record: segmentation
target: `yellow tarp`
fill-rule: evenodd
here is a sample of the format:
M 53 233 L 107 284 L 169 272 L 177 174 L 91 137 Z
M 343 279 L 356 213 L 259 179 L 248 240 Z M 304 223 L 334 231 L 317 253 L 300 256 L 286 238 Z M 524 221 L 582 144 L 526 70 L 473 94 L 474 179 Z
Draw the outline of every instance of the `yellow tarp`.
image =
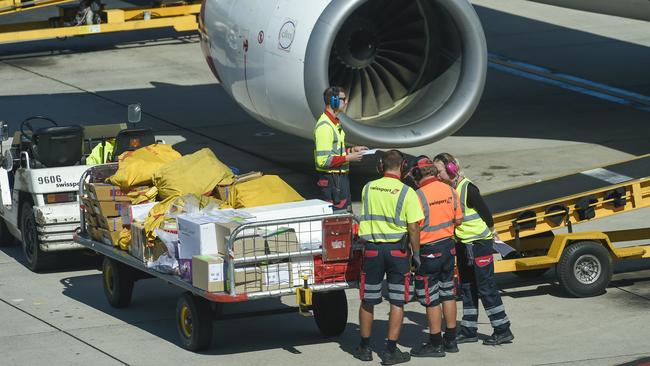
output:
M 159 197 L 164 200 L 170 197 L 176 197 L 188 194 L 201 195 L 210 195 L 217 184 L 226 185 L 234 183 L 234 175 L 228 167 L 216 158 L 213 152 L 209 148 L 204 148 L 192 154 L 184 156 L 159 168 L 153 175 L 153 181 L 158 190 Z
M 230 188 L 226 204 L 234 208 L 243 208 L 299 201 L 305 200 L 296 191 L 278 176 L 274 175 L 265 175 L 265 176 L 241 183 L 235 184 Z
M 150 186 L 155 172 L 164 165 L 173 161 L 180 159 L 182 156 L 169 145 L 163 144 L 153 144 L 134 151 L 128 151 L 120 155 L 119 160 L 119 167 L 116 173 L 106 180 L 114 185 L 119 186 L 122 190 L 127 191 L 132 187 L 141 186 Z

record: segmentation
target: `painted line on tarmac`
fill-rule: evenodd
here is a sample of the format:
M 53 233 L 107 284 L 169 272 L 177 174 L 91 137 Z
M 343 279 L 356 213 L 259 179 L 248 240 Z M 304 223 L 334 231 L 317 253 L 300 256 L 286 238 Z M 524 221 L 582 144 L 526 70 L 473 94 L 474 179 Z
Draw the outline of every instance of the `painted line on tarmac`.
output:
M 76 336 L 32 314 L 12 304 L 1 298 L 0 297 L 0 301 L 13 308 L 47 325 L 64 334 L 65 334 L 74 339 L 101 353 L 110 358 L 126 366 L 131 366 L 127 363 L 104 351 Z
M 515 60 L 493 53 L 489 53 L 488 58 L 488 65 L 493 69 L 521 77 L 551 85 L 611 102 L 631 107 L 646 112 L 650 112 L 650 96 L 646 96 L 641 94 L 595 82 L 574 76 L 554 71 L 550 69 Z

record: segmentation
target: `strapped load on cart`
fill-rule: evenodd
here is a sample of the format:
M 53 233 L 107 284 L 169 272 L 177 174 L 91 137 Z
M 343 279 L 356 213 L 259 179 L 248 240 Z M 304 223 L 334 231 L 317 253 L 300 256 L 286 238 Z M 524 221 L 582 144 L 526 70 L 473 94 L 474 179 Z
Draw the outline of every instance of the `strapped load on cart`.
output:
M 326 335 L 336 335 L 343 331 L 347 323 L 347 302 L 344 290 L 357 282 L 360 271 L 360 251 L 353 244 L 353 215 L 333 213 L 331 204 L 320 200 L 305 200 L 280 178 L 255 172 L 237 176 L 207 148 L 186 156 L 174 155 L 168 146 L 165 154 L 155 150 L 167 145 L 153 145 L 121 158 L 119 163 L 93 167 L 82 176 L 79 193 L 82 198 L 82 224 L 75 241 L 106 256 L 103 267 L 105 293 L 112 306 L 121 307 L 129 305 L 134 281 L 147 276 L 159 277 L 188 291 L 179 301 L 177 309 L 178 331 L 184 347 L 195 351 L 209 346 L 216 303 L 234 302 L 296 294 L 299 311 L 306 313 L 312 310 L 319 329 Z M 137 159 L 129 160 L 138 157 L 143 161 L 159 160 L 155 168 L 138 169 Z M 264 191 L 256 198 L 249 189 L 256 186 Z M 106 225 L 114 229 L 113 234 L 107 234 Z M 118 203 L 116 198 L 126 196 L 133 200 L 123 199 Z M 168 161 L 160 162 L 162 155 L 169 157 Z M 148 149 L 151 156 L 143 157 Z

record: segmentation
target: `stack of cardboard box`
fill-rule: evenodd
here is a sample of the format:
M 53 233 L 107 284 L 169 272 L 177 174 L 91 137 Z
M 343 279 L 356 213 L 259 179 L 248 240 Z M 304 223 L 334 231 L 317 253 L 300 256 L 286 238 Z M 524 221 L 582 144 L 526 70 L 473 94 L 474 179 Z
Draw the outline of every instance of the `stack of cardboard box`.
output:
M 119 187 L 103 183 L 88 183 L 85 187 L 87 196 L 82 198 L 82 202 L 84 206 L 88 231 L 93 239 L 108 245 L 118 246 L 121 232 L 125 224 L 122 217 L 128 210 L 131 205 L 131 200 L 127 194 L 130 193 L 122 191 Z M 141 193 L 149 189 L 148 187 L 139 187 L 133 190 Z

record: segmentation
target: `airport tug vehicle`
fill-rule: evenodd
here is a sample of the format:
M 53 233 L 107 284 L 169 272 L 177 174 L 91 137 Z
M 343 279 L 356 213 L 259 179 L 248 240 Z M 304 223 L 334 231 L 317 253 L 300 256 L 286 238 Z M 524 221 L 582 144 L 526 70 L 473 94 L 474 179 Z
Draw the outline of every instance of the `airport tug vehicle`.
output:
M 93 144 L 102 143 L 108 138 L 130 131 L 125 124 L 117 124 L 82 127 L 78 125 L 62 126 L 51 118 L 40 116 L 24 119 L 10 144 L 8 136 L 8 126 L 2 122 L 2 141 L 0 177 L 1 202 L 0 207 L 0 245 L 5 246 L 21 241 L 27 267 L 33 271 L 42 270 L 56 265 L 56 252 L 83 249 L 83 247 L 73 241 L 73 233 L 80 226 L 78 191 L 79 179 L 86 170 L 84 151 L 90 151 Z M 139 105 L 130 105 L 129 110 L 129 121 L 139 122 Z

